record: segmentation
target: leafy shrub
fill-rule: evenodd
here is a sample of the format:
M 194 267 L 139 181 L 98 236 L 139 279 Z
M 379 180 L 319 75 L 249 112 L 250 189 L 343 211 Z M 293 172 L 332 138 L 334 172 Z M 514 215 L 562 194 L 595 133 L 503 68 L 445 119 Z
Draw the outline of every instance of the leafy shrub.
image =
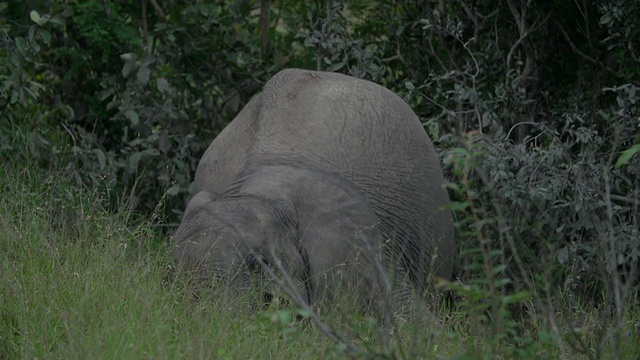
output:
M 3 110 L 13 112 L 20 106 L 23 110 L 12 117 L 15 125 L 28 110 L 46 115 L 38 121 L 45 127 L 29 129 L 27 136 L 35 138 L 33 150 L 48 155 L 42 158 L 63 163 L 77 182 L 104 189 L 114 207 L 125 205 L 130 208 L 150 212 L 160 204 L 167 217 L 175 219 L 181 212 L 198 159 L 210 141 L 260 87 L 255 79 L 274 67 L 263 67 L 258 47 L 252 45 L 258 37 L 250 31 L 255 25 L 255 17 L 249 14 L 250 9 L 224 5 L 203 4 L 172 6 L 169 12 L 141 18 L 133 17 L 133 4 L 93 1 L 54 3 L 48 10 L 50 14 L 31 11 L 27 38 L 23 38 L 21 29 L 16 29 L 3 22 L 8 53 L 13 54 L 1 63 L 10 75 L 0 95 L 9 100 Z M 44 128 L 56 129 L 58 134 L 68 134 L 61 141 L 71 145 L 64 160 L 56 158 L 56 152 L 46 138 L 36 133 Z M 152 28 L 142 39 L 135 24 L 155 20 Z M 17 129 L 5 126 L 2 137 L 11 137 Z

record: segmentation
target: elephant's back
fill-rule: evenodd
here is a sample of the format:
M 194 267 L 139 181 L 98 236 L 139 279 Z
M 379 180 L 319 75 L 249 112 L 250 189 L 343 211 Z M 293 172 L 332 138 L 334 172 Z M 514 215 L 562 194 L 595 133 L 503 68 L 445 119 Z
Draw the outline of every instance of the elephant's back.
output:
M 417 162 L 426 145 L 432 151 L 430 142 L 417 117 L 404 101 L 391 91 L 374 83 L 340 74 L 293 69 L 280 72 L 268 81 L 261 95 L 259 114 L 259 131 L 252 153 L 256 157 L 289 157 L 293 154 L 299 161 L 308 162 L 318 167 L 347 170 L 355 166 L 367 169 L 376 168 L 380 171 L 395 170 L 384 166 L 392 157 L 401 162 Z
M 340 74 L 294 69 L 288 69 L 278 73 L 267 82 L 261 94 L 253 98 L 227 127 L 219 134 L 206 151 L 199 164 L 195 180 L 196 190 L 222 191 L 251 162 L 286 162 L 327 170 L 336 171 L 353 181 L 366 183 L 371 176 L 421 178 L 420 173 L 429 166 L 409 166 L 428 162 L 433 155 L 433 147 L 418 119 L 408 105 L 392 92 L 374 83 Z

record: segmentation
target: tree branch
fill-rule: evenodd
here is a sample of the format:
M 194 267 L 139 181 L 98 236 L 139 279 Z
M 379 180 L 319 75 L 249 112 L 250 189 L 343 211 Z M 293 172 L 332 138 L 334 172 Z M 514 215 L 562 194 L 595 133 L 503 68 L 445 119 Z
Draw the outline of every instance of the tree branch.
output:
M 147 9 L 147 0 L 141 0 L 141 14 L 143 33 L 142 35 L 145 48 L 146 49 L 147 42 L 148 36 L 148 30 Z
M 110 16 L 110 9 L 107 4 L 107 0 L 102 0 L 104 11 L 107 18 L 111 17 Z
M 538 21 L 537 19 L 532 26 L 528 26 L 525 19 L 525 13 L 521 14 L 518 10 L 513 0 L 508 0 L 509 7 L 517 26 L 520 37 L 511 48 L 507 56 L 506 69 L 508 74 L 512 63 L 514 52 L 521 44 L 524 49 L 526 58 L 525 63 L 525 67 L 520 77 L 519 83 L 522 84 L 530 75 L 533 71 L 535 64 L 535 52 L 531 44 L 528 40 L 530 35 L 548 21 L 552 13 L 549 13 L 543 21 L 536 25 Z M 525 9 L 522 11 L 526 11 L 526 7 Z
M 269 20 L 270 4 L 270 0 L 261 0 L 260 3 L 259 31 L 261 36 L 261 52 L 263 59 L 268 51 L 268 42 Z
M 403 59 L 402 55 L 398 54 L 385 58 L 381 59 L 381 61 L 386 63 L 387 62 L 391 62 L 395 60 L 398 60 L 403 61 Z
M 150 0 L 150 2 L 154 9 L 157 15 L 163 19 L 163 20 L 165 19 L 165 15 L 162 9 L 159 5 L 156 0 Z

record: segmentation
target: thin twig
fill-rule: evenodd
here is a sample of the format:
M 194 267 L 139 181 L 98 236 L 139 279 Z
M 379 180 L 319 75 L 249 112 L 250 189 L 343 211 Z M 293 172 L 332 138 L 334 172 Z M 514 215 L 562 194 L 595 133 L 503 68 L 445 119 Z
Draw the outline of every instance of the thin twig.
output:
M 326 336 L 337 344 L 344 344 L 348 353 L 362 355 L 367 353 L 337 333 L 333 328 L 323 321 L 317 313 L 312 310 L 308 302 L 300 294 L 296 289 L 295 283 L 282 263 L 272 247 L 270 250 L 271 256 L 282 277 L 282 280 L 272 268 L 265 263 L 261 256 L 255 256 L 255 258 L 261 266 L 283 291 L 289 295 L 293 301 L 305 311 L 311 319 Z
M 510 136 L 512 131 L 517 127 L 521 125 L 539 125 L 538 123 L 527 121 L 522 121 L 524 122 L 519 122 L 513 125 L 510 129 L 505 137 L 505 139 L 508 139 Z
M 399 60 L 403 61 L 403 59 L 402 55 L 398 54 L 385 58 L 381 59 L 381 61 L 387 63 L 385 62 L 390 62 L 395 60 Z

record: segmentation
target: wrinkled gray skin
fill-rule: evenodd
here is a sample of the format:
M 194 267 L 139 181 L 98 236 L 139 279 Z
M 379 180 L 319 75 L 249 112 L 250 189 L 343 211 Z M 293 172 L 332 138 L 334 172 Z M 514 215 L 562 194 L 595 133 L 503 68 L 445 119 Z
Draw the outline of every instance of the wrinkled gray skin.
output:
M 188 205 L 179 228 L 173 238 L 172 258 L 183 270 L 192 271 L 198 279 L 227 278 L 230 286 L 242 292 L 253 279 L 269 279 L 264 263 L 279 273 L 284 268 L 293 281 L 294 287 L 310 306 L 331 299 L 333 292 L 346 288 L 364 302 L 375 303 L 388 286 L 381 265 L 393 284 L 392 292 L 422 291 L 430 288 L 434 276 L 452 278 L 456 249 L 450 212 L 440 210 L 449 201 L 437 155 L 418 118 L 403 100 L 389 90 L 370 82 L 339 74 L 291 69 L 277 73 L 212 143 L 199 163 L 194 182 L 196 193 Z

